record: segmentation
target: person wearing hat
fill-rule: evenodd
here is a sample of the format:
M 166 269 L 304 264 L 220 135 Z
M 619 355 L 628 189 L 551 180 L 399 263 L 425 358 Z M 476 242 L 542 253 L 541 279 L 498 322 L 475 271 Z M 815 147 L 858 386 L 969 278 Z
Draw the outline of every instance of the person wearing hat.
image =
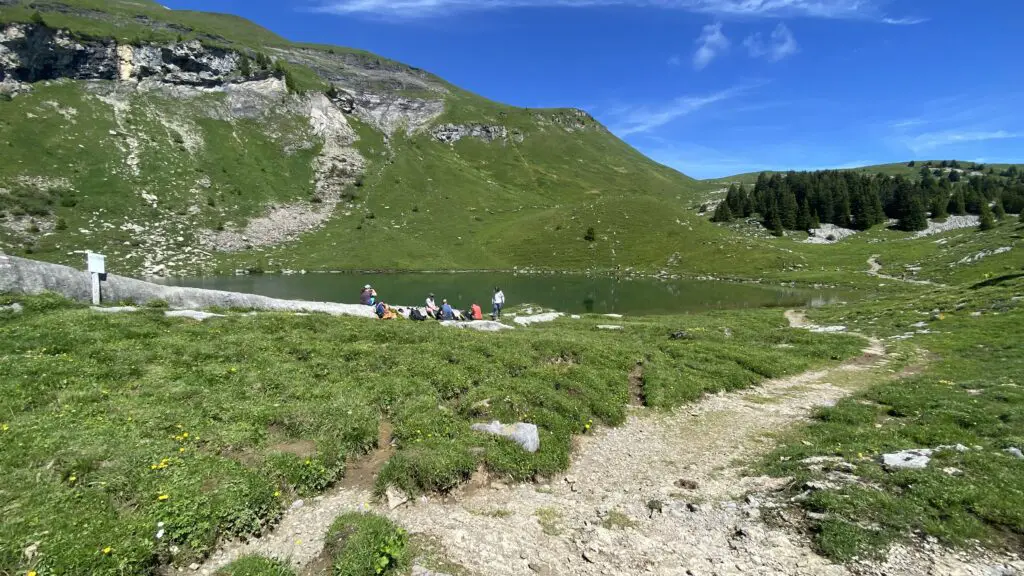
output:
M 437 319 L 438 315 L 439 309 L 435 302 L 435 293 L 430 293 L 426 300 L 426 309 L 427 315 L 433 318 Z
M 360 295 L 360 301 L 362 305 L 371 306 L 375 306 L 377 299 L 377 294 L 370 284 L 366 284 L 363 288 Z

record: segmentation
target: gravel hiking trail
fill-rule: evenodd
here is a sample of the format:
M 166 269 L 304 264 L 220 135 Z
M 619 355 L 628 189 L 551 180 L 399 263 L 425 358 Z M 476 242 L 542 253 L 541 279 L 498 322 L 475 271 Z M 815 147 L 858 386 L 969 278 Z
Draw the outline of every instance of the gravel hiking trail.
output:
M 878 259 L 881 255 L 873 254 L 867 261 L 869 268 L 867 274 L 878 278 L 920 285 L 943 286 L 942 284 L 937 283 L 927 280 L 920 280 L 898 277 L 881 273 L 882 266 Z
M 860 388 L 869 376 L 895 377 L 882 343 L 872 339 L 861 356 L 829 368 L 769 381 L 748 390 L 711 395 L 668 414 L 632 406 L 626 422 L 621 427 L 602 429 L 577 439 L 570 470 L 547 483 L 510 485 L 488 479 L 482 471 L 452 495 L 423 497 L 393 508 L 374 501 L 368 487 L 342 486 L 288 511 L 276 529 L 263 538 L 227 545 L 198 569 L 206 575 L 244 554 L 260 554 L 290 560 L 304 575 L 320 574 L 325 565 L 320 555 L 326 530 L 337 515 L 351 510 L 368 510 L 387 515 L 413 533 L 424 534 L 439 545 L 442 556 L 476 576 L 630 575 L 647 574 L 690 576 L 747 574 L 828 575 L 863 574 L 1016 574 L 1007 570 L 1024 569 L 1016 558 L 999 558 L 976 551 L 969 555 L 938 548 L 893 548 L 885 562 L 837 566 L 814 552 L 803 534 L 780 525 L 795 516 L 775 501 L 787 479 L 748 476 L 743 462 L 751 461 L 774 446 L 773 433 L 805 420 L 815 407 L 829 405 Z M 802 313 L 790 311 L 786 315 L 794 329 L 808 323 Z M 413 576 L 442 575 L 417 566 Z M 761 517 L 771 515 L 775 521 L 766 524 Z

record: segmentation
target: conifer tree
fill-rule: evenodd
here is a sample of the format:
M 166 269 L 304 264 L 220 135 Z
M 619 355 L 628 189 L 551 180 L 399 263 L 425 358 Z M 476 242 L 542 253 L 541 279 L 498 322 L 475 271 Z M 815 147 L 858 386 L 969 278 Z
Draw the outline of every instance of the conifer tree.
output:
M 1006 212 L 1004 207 L 1003 202 L 1001 197 L 997 197 L 994 205 L 992 209 L 994 216 L 996 220 L 1003 220 L 1006 215 Z
M 987 203 L 984 202 L 981 204 L 979 230 L 983 231 L 987 231 L 995 228 L 995 221 L 992 212 Z
M 951 201 L 951 200 L 943 195 L 938 195 L 933 200 L 931 208 L 931 217 L 934 219 L 946 219 L 949 215 L 948 207 Z
M 714 212 L 712 219 L 713 222 L 723 223 L 733 221 L 733 216 L 727 200 L 719 203 Z
M 926 229 L 928 225 L 927 219 L 923 205 L 918 198 L 912 197 L 909 201 L 904 215 L 899 221 L 898 228 L 905 231 L 917 231 Z

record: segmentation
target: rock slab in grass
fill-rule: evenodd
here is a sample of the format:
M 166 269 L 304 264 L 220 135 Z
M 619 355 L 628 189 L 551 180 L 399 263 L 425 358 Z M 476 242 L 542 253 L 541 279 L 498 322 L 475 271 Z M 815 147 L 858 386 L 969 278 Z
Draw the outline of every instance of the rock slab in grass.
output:
M 175 311 L 167 311 L 164 313 L 166 317 L 187 318 L 193 319 L 199 321 L 203 321 L 207 319 L 225 316 L 223 315 L 194 310 L 177 310 Z
M 440 323 L 445 326 L 489 332 L 497 332 L 503 330 L 513 329 L 513 327 L 494 321 L 475 321 L 469 322 L 443 321 Z
M 4 306 L 0 306 L 0 312 L 9 312 L 13 314 L 21 314 L 23 311 L 23 306 L 19 303 L 15 303 L 8 305 Z
M 1004 452 L 1018 459 L 1024 459 L 1024 453 L 1022 453 L 1021 449 L 1014 447 L 1004 449 Z
M 915 469 L 922 469 L 926 468 L 934 451 L 931 449 L 926 449 L 906 450 L 895 453 L 885 454 L 881 457 L 884 467 L 894 470 Z
M 537 323 L 551 322 L 562 316 L 564 314 L 557 312 L 552 312 L 548 313 L 544 313 L 530 316 L 519 316 L 514 319 L 514 323 L 524 326 Z
M 596 328 L 600 330 L 619 331 L 624 329 L 624 327 L 620 325 L 598 325 Z
M 493 421 L 489 423 L 479 423 L 471 425 L 471 429 L 475 431 L 489 433 L 501 436 L 514 441 L 520 445 L 527 451 L 533 453 L 539 449 L 539 435 L 537 426 L 534 424 L 520 422 L 515 424 L 505 425 L 498 421 Z

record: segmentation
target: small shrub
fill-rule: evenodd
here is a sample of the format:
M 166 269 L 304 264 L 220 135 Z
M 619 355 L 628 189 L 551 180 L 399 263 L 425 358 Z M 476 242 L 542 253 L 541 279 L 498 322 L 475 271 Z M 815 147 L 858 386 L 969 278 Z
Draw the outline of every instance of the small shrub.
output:
M 72 195 L 63 196 L 60 200 L 60 207 L 71 208 L 77 206 L 77 198 Z
M 225 230 L 225 225 L 223 221 L 220 221 L 216 224 L 215 229 L 216 231 L 221 232 Z
M 417 206 L 413 206 L 412 208 L 412 212 L 416 213 L 419 212 L 419 207 Z
M 214 207 L 216 206 L 216 202 L 215 198 L 211 196 L 212 197 L 208 197 L 207 201 L 207 205 L 210 207 Z
M 592 226 L 588 227 L 583 237 L 587 242 L 594 242 L 596 239 L 596 234 L 595 230 Z
M 160 299 L 154 299 L 145 304 L 147 308 L 158 309 L 166 309 L 170 307 L 167 301 Z
M 375 214 L 372 212 L 368 212 L 365 217 L 366 219 L 371 220 L 375 219 Z
M 408 538 L 406 532 L 384 517 L 366 513 L 346 513 L 336 519 L 329 530 L 326 540 L 325 547 L 332 559 L 332 572 L 334 576 L 366 576 L 392 574 L 397 573 L 406 566 Z
M 320 196 L 315 195 L 311 197 L 310 202 L 314 204 L 320 204 L 324 201 L 323 200 Z
M 44 16 L 38 11 L 36 11 L 32 14 L 31 19 L 32 23 L 41 26 L 46 26 L 46 22 Z
M 28 228 L 28 232 L 30 233 L 37 234 L 41 231 L 37 223 L 33 221 L 29 226 Z
M 60 231 L 67 230 L 68 226 L 66 220 L 62 217 L 58 217 L 55 223 L 55 230 Z

